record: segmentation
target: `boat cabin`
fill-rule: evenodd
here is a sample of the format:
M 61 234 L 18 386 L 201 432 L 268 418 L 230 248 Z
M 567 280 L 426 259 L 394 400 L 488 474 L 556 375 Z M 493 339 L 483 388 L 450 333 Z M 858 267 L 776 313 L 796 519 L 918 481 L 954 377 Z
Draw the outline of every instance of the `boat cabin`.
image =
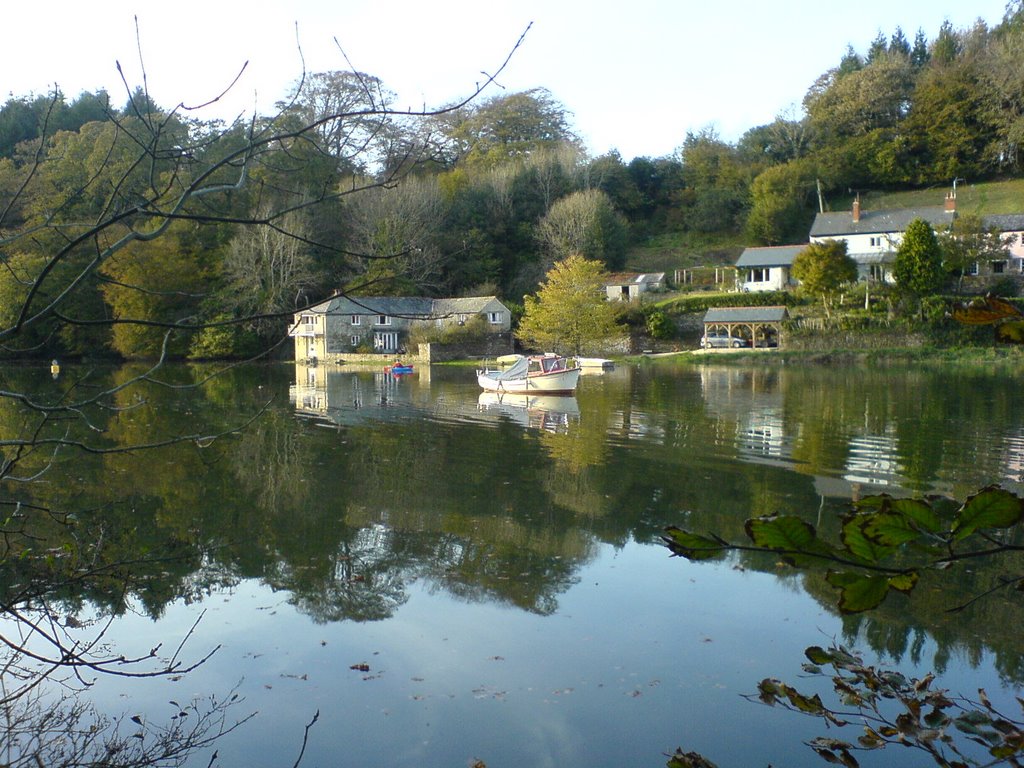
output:
M 543 356 L 531 357 L 528 372 L 529 374 L 548 373 L 565 370 L 569 367 L 565 358 L 555 355 L 545 355 Z

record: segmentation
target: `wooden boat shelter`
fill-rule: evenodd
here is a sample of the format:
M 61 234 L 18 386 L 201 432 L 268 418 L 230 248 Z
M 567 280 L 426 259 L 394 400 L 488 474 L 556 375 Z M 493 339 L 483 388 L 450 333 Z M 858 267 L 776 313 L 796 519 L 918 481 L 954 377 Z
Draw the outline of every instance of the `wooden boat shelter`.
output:
M 785 306 L 766 306 L 764 307 L 736 307 L 708 309 L 703 320 L 705 338 L 712 332 L 724 330 L 728 336 L 748 339 L 754 347 L 769 346 L 768 339 L 774 338 L 780 347 L 782 339 L 782 322 L 789 317 Z

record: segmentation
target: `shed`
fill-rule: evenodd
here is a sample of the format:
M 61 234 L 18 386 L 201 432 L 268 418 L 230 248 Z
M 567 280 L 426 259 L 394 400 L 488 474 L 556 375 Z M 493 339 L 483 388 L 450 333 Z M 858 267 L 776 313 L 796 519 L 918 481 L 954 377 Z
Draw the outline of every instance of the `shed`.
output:
M 665 272 L 657 273 L 615 273 L 607 277 L 604 287 L 608 300 L 635 300 L 642 294 L 649 291 L 653 292 L 663 290 L 665 281 Z
M 773 338 L 776 344 L 781 344 L 781 323 L 789 317 L 786 306 L 767 306 L 765 307 L 736 307 L 708 309 L 704 317 L 704 339 L 710 332 L 723 330 L 731 337 L 748 338 L 755 347 L 770 346 Z

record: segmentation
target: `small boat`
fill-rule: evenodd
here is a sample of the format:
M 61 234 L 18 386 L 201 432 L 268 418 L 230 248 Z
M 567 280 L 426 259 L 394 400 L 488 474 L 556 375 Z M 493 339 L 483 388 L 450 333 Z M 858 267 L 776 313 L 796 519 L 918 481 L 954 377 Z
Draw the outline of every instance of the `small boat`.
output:
M 395 363 L 384 367 L 384 372 L 394 375 L 402 375 L 411 374 L 414 372 L 414 368 L 412 364 L 407 364 L 399 362 L 395 362 Z
M 477 369 L 477 376 L 480 387 L 486 391 L 499 392 L 539 394 L 572 394 L 576 389 L 581 371 L 574 360 L 549 353 L 543 355 L 519 356 L 509 367 L 502 369 Z
M 587 357 L 581 357 L 576 359 L 580 367 L 586 369 L 600 369 L 604 370 L 614 368 L 614 361 L 605 358 Z

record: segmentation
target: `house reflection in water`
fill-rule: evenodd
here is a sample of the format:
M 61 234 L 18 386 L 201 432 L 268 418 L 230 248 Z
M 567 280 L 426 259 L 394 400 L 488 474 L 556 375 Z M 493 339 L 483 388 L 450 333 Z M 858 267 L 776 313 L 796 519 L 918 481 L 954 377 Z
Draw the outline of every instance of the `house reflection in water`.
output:
M 906 485 L 906 478 L 901 474 L 898 456 L 898 446 L 896 438 L 891 435 L 874 435 L 866 434 L 851 437 L 848 444 L 848 456 L 845 469 L 844 479 L 854 484 L 881 487 L 902 487 Z
M 784 371 L 747 370 L 729 367 L 706 367 L 701 369 L 701 383 L 705 404 L 718 418 L 720 427 L 718 439 L 725 445 L 734 445 L 739 456 L 760 463 L 789 466 L 792 462 L 792 444 L 787 440 L 784 416 L 784 400 L 780 384 Z
M 805 461 L 794 454 L 803 426 L 793 418 L 799 409 L 789 408 L 789 427 L 786 418 L 785 369 L 744 369 L 725 366 L 701 368 L 701 381 L 706 407 L 717 417 L 719 425 L 718 439 L 723 446 L 733 446 L 738 458 L 755 463 L 785 467 L 814 474 L 816 487 L 822 496 L 854 497 L 884 489 L 907 487 L 907 479 L 901 474 L 897 440 L 888 432 L 881 434 L 851 432 L 846 439 L 846 460 L 839 477 L 818 476 L 810 467 L 800 470 Z M 797 434 L 789 435 L 790 429 L 795 429 Z
M 288 394 L 297 413 L 336 424 L 353 424 L 412 415 L 429 395 L 429 366 L 423 366 L 411 375 L 395 375 L 375 366 L 356 370 L 353 366 L 311 365 L 296 363 L 295 378 Z

